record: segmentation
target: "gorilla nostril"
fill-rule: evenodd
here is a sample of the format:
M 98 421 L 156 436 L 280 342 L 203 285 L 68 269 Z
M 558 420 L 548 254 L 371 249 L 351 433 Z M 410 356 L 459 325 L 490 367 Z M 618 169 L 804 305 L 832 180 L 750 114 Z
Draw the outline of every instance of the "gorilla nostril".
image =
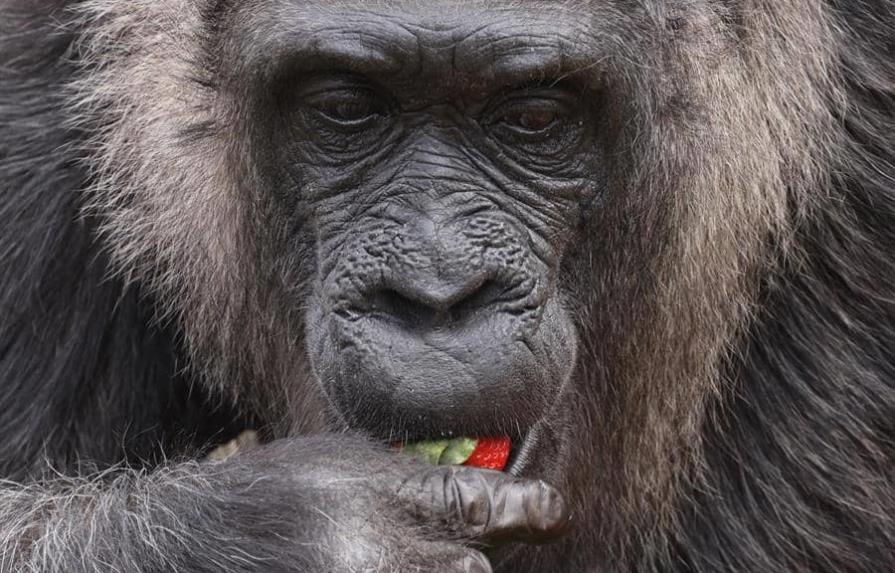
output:
M 505 289 L 496 280 L 470 281 L 458 288 L 434 288 L 428 289 L 413 285 L 405 285 L 395 288 L 383 288 L 378 290 L 369 297 L 370 306 L 380 317 L 399 322 L 404 326 L 413 328 L 439 326 L 450 323 L 458 323 L 469 320 L 499 299 Z

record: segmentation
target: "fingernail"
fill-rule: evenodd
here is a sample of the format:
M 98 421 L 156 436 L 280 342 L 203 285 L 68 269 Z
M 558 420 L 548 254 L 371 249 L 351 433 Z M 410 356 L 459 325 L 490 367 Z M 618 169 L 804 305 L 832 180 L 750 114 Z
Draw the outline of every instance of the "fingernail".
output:
M 555 489 L 543 483 L 540 498 L 540 507 L 541 525 L 544 530 L 560 529 L 566 526 L 569 521 L 569 515 L 565 501 L 561 494 Z

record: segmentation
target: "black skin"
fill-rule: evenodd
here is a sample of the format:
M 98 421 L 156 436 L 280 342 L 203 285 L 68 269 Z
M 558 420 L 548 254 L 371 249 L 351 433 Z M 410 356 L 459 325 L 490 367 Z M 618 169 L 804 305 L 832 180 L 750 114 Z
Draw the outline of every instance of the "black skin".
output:
M 619 172 L 633 179 L 636 168 L 622 160 L 652 135 L 631 112 L 661 88 L 637 77 L 650 66 L 605 67 L 603 61 L 629 62 L 652 41 L 653 24 L 705 43 L 705 68 L 719 53 L 701 25 L 717 21 L 725 41 L 762 29 L 748 19 L 771 8 L 736 2 L 683 2 L 688 21 L 672 18 L 662 2 L 551 3 L 469 2 L 462 10 L 442 1 L 344 2 L 202 1 L 201 51 L 188 60 L 211 75 L 194 80 L 237 108 L 245 127 L 237 141 L 256 169 L 243 208 L 251 212 L 253 244 L 278 275 L 253 277 L 262 285 L 287 276 L 272 314 L 219 320 L 238 337 L 228 354 L 193 341 L 206 334 L 144 268 L 185 274 L 155 261 L 121 261 L 121 238 L 107 231 L 115 209 L 90 204 L 100 126 L 81 118 L 69 85 L 99 65 L 77 48 L 98 22 L 77 20 L 71 0 L 0 0 L 0 75 L 0 138 L 0 479 L 0 566 L 0 571 L 342 572 L 883 571 L 895 569 L 895 262 L 895 43 L 895 11 L 890 0 L 868 0 L 859 7 L 817 2 L 844 33 L 835 52 L 849 106 L 836 112 L 850 139 L 817 161 L 832 173 L 792 235 L 799 255 L 746 271 L 756 284 L 749 322 L 732 329 L 717 377 L 723 391 L 664 388 L 659 404 L 707 404 L 693 431 L 678 442 L 627 411 L 621 371 L 629 366 L 663 381 L 657 366 L 621 356 L 611 346 L 630 321 L 638 332 L 659 329 L 660 319 L 623 296 L 651 298 L 649 262 L 670 234 L 657 223 L 665 206 L 645 196 L 640 211 L 615 218 Z M 392 450 L 397 440 L 510 435 L 515 447 L 507 471 L 429 466 Z M 251 357 L 263 354 L 254 333 L 281 315 L 298 316 L 288 334 L 302 379 L 253 370 Z M 246 429 L 260 430 L 264 444 L 221 463 L 206 460 L 207 452 Z M 653 468 L 626 459 L 627 452 L 663 450 L 675 496 L 640 474 Z M 702 109 L 685 97 L 663 111 L 699 129 Z M 200 141 L 213 127 L 189 125 L 170 146 Z M 635 253 L 618 287 L 610 273 L 621 249 Z M 672 266 L 707 266 L 728 254 L 718 249 Z M 660 178 L 674 197 L 676 172 Z M 663 76 L 662 90 L 687 81 Z M 622 13 L 637 25 L 614 28 Z

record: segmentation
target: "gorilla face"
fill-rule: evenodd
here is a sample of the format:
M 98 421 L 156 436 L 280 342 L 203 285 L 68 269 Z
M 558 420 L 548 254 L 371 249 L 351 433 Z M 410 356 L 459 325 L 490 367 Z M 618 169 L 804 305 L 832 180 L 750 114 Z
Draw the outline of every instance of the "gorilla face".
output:
M 442 3 L 413 1 L 379 10 L 364 3 L 340 4 L 338 10 L 302 7 L 300 19 L 262 11 L 251 16 L 277 43 L 256 52 L 286 54 L 270 75 L 270 100 L 262 107 L 275 117 L 263 137 L 274 142 L 273 160 L 268 162 L 275 213 L 295 231 L 288 242 L 312 242 L 316 255 L 309 285 L 294 302 L 305 305 L 306 340 L 313 371 L 337 419 L 382 438 L 509 434 L 520 441 L 558 398 L 576 363 L 576 331 L 565 304 L 560 263 L 581 222 L 584 207 L 597 196 L 601 170 L 593 78 L 578 72 L 581 30 L 571 12 L 543 9 L 502 11 L 475 5 L 445 12 Z
M 102 215 L 103 233 L 125 276 L 137 276 L 176 319 L 192 366 L 213 391 L 229 394 L 271 438 L 351 428 L 383 442 L 455 435 L 510 435 L 518 459 L 509 471 L 542 478 L 590 497 L 575 498 L 602 527 L 616 516 L 649 520 L 669 506 L 680 454 L 694 439 L 708 395 L 720 388 L 718 367 L 755 298 L 769 237 L 785 224 L 787 163 L 776 144 L 793 139 L 783 121 L 756 122 L 764 102 L 795 94 L 784 80 L 756 82 L 722 32 L 727 21 L 699 4 L 668 4 L 666 12 L 651 12 L 646 4 L 625 2 L 363 2 L 248 0 L 215 2 L 203 9 L 183 1 L 183 25 L 171 28 L 168 4 L 116 4 L 115 14 L 95 15 L 102 24 L 89 59 L 104 63 L 85 76 L 86 106 L 101 123 L 90 149 L 103 149 L 87 208 Z M 156 39 L 135 47 L 136 37 Z

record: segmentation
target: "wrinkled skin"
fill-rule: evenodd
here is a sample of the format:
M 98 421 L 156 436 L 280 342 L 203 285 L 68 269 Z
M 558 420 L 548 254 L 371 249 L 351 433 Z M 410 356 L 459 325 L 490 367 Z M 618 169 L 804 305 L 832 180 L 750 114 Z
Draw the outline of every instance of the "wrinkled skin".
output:
M 895 569 L 895 429 L 895 194 L 895 11 L 890 0 L 665 1 L 361 0 L 0 0 L 0 437 L 0 560 L 0 571 L 354 572 L 883 571 Z M 507 435 L 514 443 L 507 471 L 429 466 L 395 451 L 394 442 L 450 437 Z M 206 454 L 247 429 L 257 430 L 262 443 L 220 462 Z

